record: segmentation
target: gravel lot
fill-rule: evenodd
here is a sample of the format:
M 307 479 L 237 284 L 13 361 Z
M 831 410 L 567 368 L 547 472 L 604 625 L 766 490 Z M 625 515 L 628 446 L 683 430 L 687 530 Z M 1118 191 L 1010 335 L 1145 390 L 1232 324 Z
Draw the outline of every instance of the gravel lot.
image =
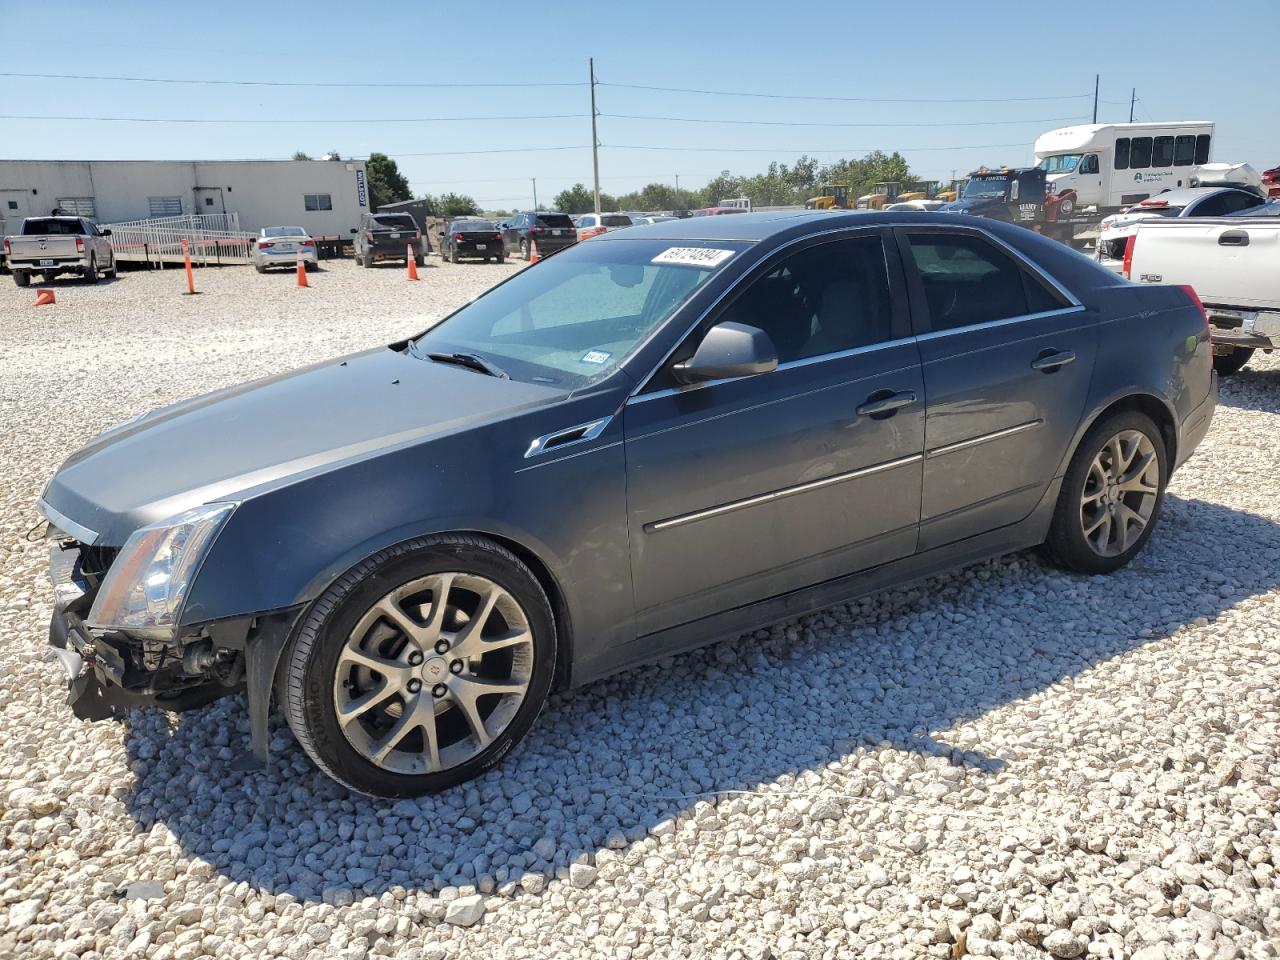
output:
M 1277 957 L 1280 943 L 1280 525 L 1280 361 L 1265 357 L 1226 387 L 1210 438 L 1172 483 L 1161 528 L 1137 563 L 1112 578 L 1067 577 L 1022 554 L 816 615 L 555 697 L 524 745 L 481 781 L 439 797 L 391 805 L 351 799 L 311 766 L 281 721 L 272 727 L 276 762 L 270 772 L 243 775 L 228 766 L 248 746 L 248 716 L 239 697 L 181 717 L 138 711 L 127 724 L 80 724 L 63 703 L 60 670 L 41 660 L 50 605 L 43 546 L 25 541 L 41 487 L 61 458 L 104 426 L 149 407 L 414 332 L 517 267 L 432 261 L 414 285 L 395 266 L 362 272 L 346 261 L 312 275 L 310 291 L 295 289 L 292 277 L 232 268 L 197 272 L 201 297 L 183 297 L 181 272 L 133 273 L 94 288 L 59 282 L 57 307 L 31 309 L 34 294 L 0 278 L 0 426 L 7 456 L 0 484 L 0 958 L 283 957 L 940 957 Z

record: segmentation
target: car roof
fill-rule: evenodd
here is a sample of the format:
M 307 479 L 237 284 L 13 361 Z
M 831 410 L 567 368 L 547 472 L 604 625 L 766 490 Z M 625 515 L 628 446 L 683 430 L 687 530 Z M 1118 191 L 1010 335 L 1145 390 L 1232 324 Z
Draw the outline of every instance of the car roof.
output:
M 1166 201 L 1171 205 L 1183 205 L 1197 199 L 1213 194 L 1227 192 L 1237 192 L 1253 194 L 1253 192 L 1242 187 L 1233 185 L 1212 185 L 1214 186 L 1190 187 L 1179 188 L 1152 195 L 1148 200 L 1157 201 Z M 1140 201 L 1137 205 L 1142 206 Z
M 793 210 L 738 214 L 731 216 L 706 216 L 672 220 L 638 226 L 633 230 L 596 237 L 593 242 L 619 242 L 627 238 L 645 237 L 649 238 L 759 241 L 795 228 L 818 223 L 834 227 L 899 221 L 897 217 L 887 217 L 879 212 L 865 211 L 835 213 L 824 211 L 797 211 Z M 953 224 L 957 222 L 953 214 L 939 222 Z M 912 224 L 927 222 L 913 217 Z

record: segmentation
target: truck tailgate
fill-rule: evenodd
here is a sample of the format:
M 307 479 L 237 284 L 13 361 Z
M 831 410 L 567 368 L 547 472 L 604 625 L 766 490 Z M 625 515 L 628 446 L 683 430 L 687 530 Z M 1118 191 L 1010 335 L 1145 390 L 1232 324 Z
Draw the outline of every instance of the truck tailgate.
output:
M 77 236 L 57 235 L 55 236 L 11 236 L 9 240 L 11 262 L 29 262 L 50 259 L 64 260 L 76 258 L 81 254 L 76 245 Z
M 1139 225 L 1133 249 L 1130 276 L 1133 281 L 1192 285 L 1203 303 L 1249 310 L 1280 310 L 1280 223 L 1273 219 L 1230 218 L 1209 220 L 1146 220 Z

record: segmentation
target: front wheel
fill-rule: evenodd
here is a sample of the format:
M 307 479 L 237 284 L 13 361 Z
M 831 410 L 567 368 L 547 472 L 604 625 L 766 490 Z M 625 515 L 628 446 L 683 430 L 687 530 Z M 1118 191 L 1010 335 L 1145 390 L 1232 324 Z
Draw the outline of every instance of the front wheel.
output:
M 113 252 L 111 259 L 111 264 L 109 268 L 104 271 L 104 275 L 113 280 L 118 277 L 118 265 Z
M 1213 367 L 1221 377 L 1231 376 L 1239 373 L 1251 358 L 1254 352 L 1254 348 L 1234 347 L 1229 353 L 1213 356 Z
M 86 283 L 95 284 L 99 282 L 99 275 L 96 260 L 96 255 L 91 254 L 90 263 L 83 276 Z
M 555 624 L 546 594 L 528 567 L 503 547 L 472 535 L 424 537 L 377 553 L 340 578 L 311 606 L 281 659 L 280 696 L 290 727 L 306 752 L 323 771 L 352 790 L 377 797 L 415 796 L 442 790 L 474 778 L 499 761 L 528 731 L 547 697 L 554 673 L 556 650 Z
M 1050 558 L 1061 568 L 1085 574 L 1109 573 L 1127 564 L 1145 546 L 1158 521 L 1168 476 L 1168 453 L 1161 433 L 1151 419 L 1138 411 L 1120 411 L 1099 421 L 1086 434 L 1075 453 L 1064 477 L 1046 545 Z

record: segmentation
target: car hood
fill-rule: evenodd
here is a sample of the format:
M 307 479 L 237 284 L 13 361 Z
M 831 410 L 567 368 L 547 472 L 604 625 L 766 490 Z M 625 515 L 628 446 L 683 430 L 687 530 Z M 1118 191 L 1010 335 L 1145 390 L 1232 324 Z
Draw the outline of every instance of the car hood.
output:
M 495 378 L 460 367 L 435 363 L 384 347 L 183 401 L 106 431 L 71 456 L 54 475 L 41 499 L 46 512 L 56 523 L 58 514 L 97 534 L 97 542 L 118 546 L 136 529 L 203 503 L 239 499 L 393 447 L 410 444 L 532 409 L 566 396 L 562 389 Z

